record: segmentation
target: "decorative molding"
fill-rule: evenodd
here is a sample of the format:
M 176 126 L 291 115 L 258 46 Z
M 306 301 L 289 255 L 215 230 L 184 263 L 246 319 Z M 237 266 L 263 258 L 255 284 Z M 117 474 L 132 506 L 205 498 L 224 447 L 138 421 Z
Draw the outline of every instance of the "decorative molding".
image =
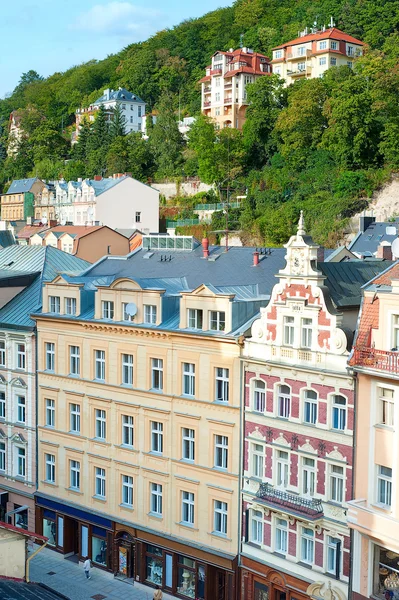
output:
M 340 589 L 336 587 L 332 587 L 329 580 L 327 586 L 322 582 L 316 582 L 308 586 L 306 593 L 313 599 L 316 600 L 346 600 L 346 595 Z

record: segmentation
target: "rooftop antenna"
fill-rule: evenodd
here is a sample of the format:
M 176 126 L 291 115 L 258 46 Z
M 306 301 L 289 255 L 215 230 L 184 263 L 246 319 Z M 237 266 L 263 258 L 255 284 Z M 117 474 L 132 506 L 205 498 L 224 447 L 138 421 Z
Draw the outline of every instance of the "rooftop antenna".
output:
M 240 48 L 243 48 L 243 43 L 244 35 L 242 32 L 240 35 Z
M 331 15 L 329 26 L 331 28 L 335 27 L 335 23 L 332 16 Z

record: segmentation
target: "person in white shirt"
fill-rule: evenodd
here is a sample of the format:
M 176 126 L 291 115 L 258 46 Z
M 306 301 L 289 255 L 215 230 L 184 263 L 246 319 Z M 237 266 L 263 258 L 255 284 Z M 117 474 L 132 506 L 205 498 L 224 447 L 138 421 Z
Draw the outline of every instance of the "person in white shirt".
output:
M 84 568 L 85 574 L 87 579 L 91 579 L 90 573 L 91 563 L 90 559 L 87 556 L 83 566 Z

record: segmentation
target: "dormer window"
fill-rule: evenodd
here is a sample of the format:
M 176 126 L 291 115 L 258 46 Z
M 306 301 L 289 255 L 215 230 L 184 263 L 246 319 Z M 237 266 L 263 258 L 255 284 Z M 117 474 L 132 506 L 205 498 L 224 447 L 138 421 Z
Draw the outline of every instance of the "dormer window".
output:
M 134 320 L 134 316 L 132 314 L 128 314 L 127 309 L 127 307 L 129 303 L 124 303 L 126 302 L 122 303 L 122 307 L 123 321 L 132 321 Z
M 187 314 L 187 320 L 188 328 L 202 330 L 203 324 L 203 310 L 199 309 L 188 309 Z
M 60 312 L 60 297 L 58 296 L 49 296 L 49 312 L 59 314 Z
M 312 346 L 312 319 L 308 318 L 303 318 L 301 322 L 301 342 L 302 348 L 311 348 Z
M 337 50 L 338 48 L 338 42 L 334 41 L 332 41 L 331 40 L 330 45 L 331 50 Z
M 157 316 L 157 309 L 156 305 L 144 305 L 144 323 L 149 324 L 156 324 Z
M 285 316 L 284 319 L 284 342 L 283 340 L 284 345 L 289 346 L 293 346 L 294 342 L 294 334 L 295 330 L 294 325 L 294 317 L 289 316 Z
M 114 302 L 112 301 L 102 301 L 102 317 L 103 319 L 112 320 L 114 317 Z
M 282 57 L 283 55 L 283 51 L 282 50 L 278 50 L 274 52 L 274 58 L 277 59 L 283 58 Z
M 65 298 L 65 314 L 73 316 L 77 315 L 76 314 L 76 300 L 77 299 L 69 297 Z
M 210 330 L 219 331 L 224 331 L 225 329 L 225 312 L 217 311 L 210 311 L 209 322 L 209 328 Z

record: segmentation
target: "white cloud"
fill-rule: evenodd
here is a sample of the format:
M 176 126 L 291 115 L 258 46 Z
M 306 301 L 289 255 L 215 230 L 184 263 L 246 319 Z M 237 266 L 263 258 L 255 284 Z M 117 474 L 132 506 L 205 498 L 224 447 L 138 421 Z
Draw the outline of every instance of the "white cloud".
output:
M 154 19 L 161 16 L 161 12 L 147 8 L 142 8 L 128 2 L 115 0 L 105 4 L 97 4 L 87 11 L 80 14 L 73 24 L 73 29 L 78 29 L 103 34 L 116 35 L 123 36 L 145 31 L 149 26 L 153 26 Z

